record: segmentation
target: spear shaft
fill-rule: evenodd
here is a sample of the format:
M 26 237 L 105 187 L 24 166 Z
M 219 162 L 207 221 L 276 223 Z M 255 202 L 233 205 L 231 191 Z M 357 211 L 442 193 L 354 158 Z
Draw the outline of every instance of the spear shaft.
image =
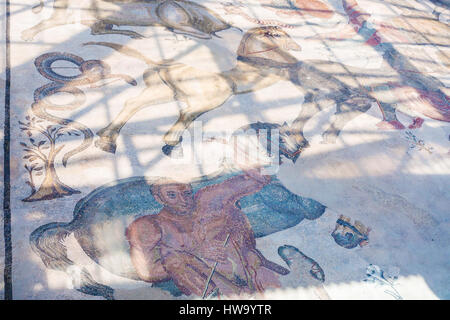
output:
M 203 292 L 202 299 L 205 299 L 206 294 L 210 283 L 213 275 L 214 275 L 216 268 L 218 264 L 218 262 L 216 261 L 212 269 L 207 281 L 205 288 Z M 223 248 L 225 248 L 228 242 L 230 235 L 229 233 L 224 241 Z

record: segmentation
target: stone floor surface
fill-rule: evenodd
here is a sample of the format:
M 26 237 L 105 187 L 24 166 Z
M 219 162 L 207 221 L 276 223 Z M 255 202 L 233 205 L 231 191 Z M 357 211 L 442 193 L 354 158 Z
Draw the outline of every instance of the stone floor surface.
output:
M 0 297 L 18 299 L 215 299 L 239 298 L 300 299 L 450 299 L 450 3 L 446 0 L 81 0 L 9 0 L 0 5 L 0 81 L 2 141 L 2 210 L 0 234 Z

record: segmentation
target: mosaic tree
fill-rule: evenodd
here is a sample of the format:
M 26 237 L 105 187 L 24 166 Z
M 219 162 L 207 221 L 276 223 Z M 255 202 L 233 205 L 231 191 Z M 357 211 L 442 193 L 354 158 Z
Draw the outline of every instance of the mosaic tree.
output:
M 25 132 L 28 138 L 28 142 L 19 142 L 26 153 L 22 158 L 27 162 L 24 166 L 28 173 L 30 179 L 27 182 L 31 189 L 31 195 L 21 201 L 29 202 L 52 199 L 79 193 L 81 192 L 74 189 L 61 182 L 57 174 L 55 166 L 55 159 L 58 154 L 64 147 L 64 145 L 57 146 L 57 141 L 64 135 L 73 136 L 71 135 L 79 136 L 79 133 L 66 126 L 58 125 L 46 125 L 44 120 L 34 117 L 26 116 L 26 122 L 19 121 L 20 129 Z M 38 188 L 36 187 L 35 178 L 44 175 L 43 181 Z

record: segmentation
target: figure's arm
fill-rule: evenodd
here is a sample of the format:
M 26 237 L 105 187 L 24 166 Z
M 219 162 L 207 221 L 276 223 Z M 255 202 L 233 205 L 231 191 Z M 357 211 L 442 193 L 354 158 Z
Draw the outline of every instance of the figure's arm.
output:
M 267 188 L 263 190 L 259 193 L 260 199 L 271 211 L 278 213 L 283 221 L 288 221 L 288 216 L 292 223 L 296 224 L 300 222 L 305 218 L 309 220 L 313 220 L 318 218 L 326 211 L 326 206 L 313 199 L 304 197 L 294 193 L 278 182 L 279 183 L 273 183 Z M 271 218 L 276 217 L 272 213 Z
M 168 277 L 168 275 L 161 262 L 160 251 L 159 245 L 162 235 L 161 229 L 159 227 L 152 217 L 145 216 L 136 220 L 127 228 L 126 235 L 129 242 L 131 259 L 137 273 L 142 280 L 149 282 L 161 281 Z
M 236 201 L 243 197 L 254 193 L 260 190 L 271 181 L 271 176 L 261 175 L 258 169 L 251 169 L 243 171 L 245 174 L 234 176 L 220 183 L 205 187 L 196 194 L 196 197 L 200 202 L 204 202 L 200 199 L 209 199 L 213 198 L 220 199 L 220 203 L 225 206 L 231 202 Z M 214 206 L 220 205 L 219 203 L 215 202 Z M 206 202 L 213 204 L 211 200 Z

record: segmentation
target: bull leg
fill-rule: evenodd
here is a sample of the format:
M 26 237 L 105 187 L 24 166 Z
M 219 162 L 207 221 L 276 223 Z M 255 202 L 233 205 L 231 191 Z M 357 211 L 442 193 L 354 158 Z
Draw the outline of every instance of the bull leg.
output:
M 209 99 L 203 96 L 188 98 L 186 102 L 188 106 L 186 109 L 180 111 L 180 114 L 178 119 L 165 135 L 163 139 L 166 145 L 162 149 L 164 154 L 170 155 L 175 146 L 179 144 L 184 131 L 190 126 L 192 122 L 204 113 L 219 107 L 232 95 L 232 88 L 228 87 L 226 92 L 223 92 L 215 97 L 210 97 Z
M 154 82 L 150 81 L 147 83 L 156 84 L 144 89 L 140 95 L 127 101 L 124 107 L 116 118 L 106 127 L 98 131 L 97 135 L 101 138 L 96 141 L 95 145 L 99 148 L 107 152 L 115 153 L 116 147 L 116 141 L 122 128 L 131 117 L 140 110 L 145 107 L 169 102 L 173 101 L 173 91 L 165 85 L 158 77 L 157 72 L 153 76 Z
M 95 35 L 118 34 L 128 36 L 135 39 L 139 39 L 144 38 L 144 36 L 136 32 L 129 30 L 117 30 L 113 29 L 113 25 L 108 23 L 104 21 L 100 21 L 91 25 L 91 35 Z
M 337 138 L 345 125 L 358 116 L 368 111 L 371 107 L 373 100 L 366 96 L 356 96 L 348 99 L 341 103 L 337 103 L 337 109 L 336 113 L 332 117 L 332 122 L 327 130 L 322 134 L 324 143 L 335 143 Z
M 22 31 L 21 38 L 25 41 L 31 41 L 39 33 L 47 29 L 62 25 L 70 24 L 75 22 L 73 18 L 69 18 L 67 10 L 68 6 L 68 0 L 54 0 L 53 11 L 52 16 L 48 19 L 42 21 L 36 25 L 26 30 Z

